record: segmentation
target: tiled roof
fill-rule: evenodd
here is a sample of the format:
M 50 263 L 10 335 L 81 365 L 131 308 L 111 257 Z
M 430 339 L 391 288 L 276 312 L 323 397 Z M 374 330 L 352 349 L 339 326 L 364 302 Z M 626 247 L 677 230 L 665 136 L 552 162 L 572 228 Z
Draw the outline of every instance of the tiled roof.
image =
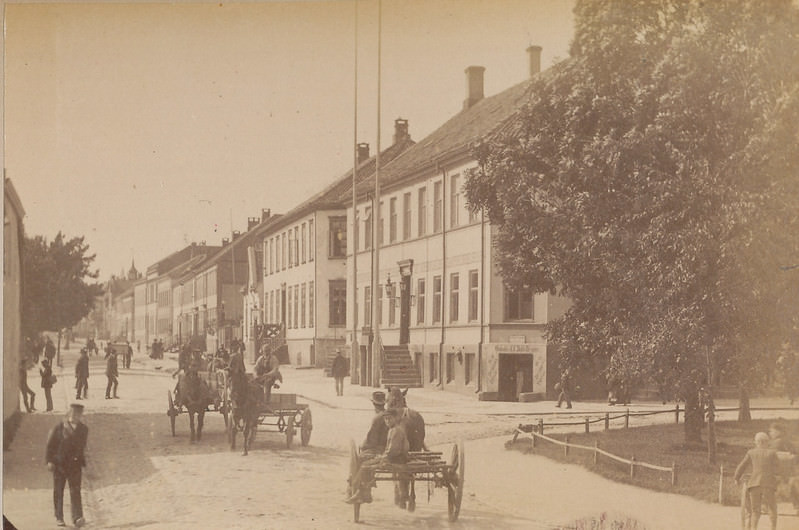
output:
M 434 165 L 436 161 L 451 156 L 467 152 L 474 143 L 488 135 L 510 117 L 528 101 L 532 79 L 528 79 L 495 95 L 482 99 L 453 117 L 432 133 L 404 152 L 393 161 L 381 168 L 381 186 L 390 186 L 411 178 L 426 167 Z M 367 193 L 368 189 L 359 183 L 359 196 Z

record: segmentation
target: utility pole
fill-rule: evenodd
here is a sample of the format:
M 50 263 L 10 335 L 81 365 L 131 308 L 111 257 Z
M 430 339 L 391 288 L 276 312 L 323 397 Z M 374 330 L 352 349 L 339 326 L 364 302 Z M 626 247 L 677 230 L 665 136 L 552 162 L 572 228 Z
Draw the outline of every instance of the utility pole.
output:
M 372 379 L 373 387 L 379 387 L 382 359 L 380 332 L 380 322 L 378 317 L 380 313 L 378 306 L 380 299 L 378 295 L 379 281 L 379 240 L 378 236 L 380 229 L 381 214 L 380 209 L 380 183 L 379 179 L 380 169 L 381 129 L 381 60 L 382 38 L 382 0 L 378 0 L 378 45 L 377 52 L 378 56 L 377 73 L 377 133 L 374 204 L 372 209 L 373 225 L 373 259 L 371 297 L 372 298 L 371 325 L 374 337 L 372 345 L 372 364 L 373 370 Z
M 357 172 L 359 159 L 358 154 L 358 0 L 354 4 L 355 15 L 354 34 L 354 114 L 352 194 L 352 237 L 350 243 L 352 255 L 352 309 L 353 320 L 351 345 L 352 349 L 350 361 L 350 367 L 351 383 L 356 384 L 360 382 L 359 370 L 360 366 L 359 357 L 358 331 L 357 278 L 358 225 L 357 204 Z

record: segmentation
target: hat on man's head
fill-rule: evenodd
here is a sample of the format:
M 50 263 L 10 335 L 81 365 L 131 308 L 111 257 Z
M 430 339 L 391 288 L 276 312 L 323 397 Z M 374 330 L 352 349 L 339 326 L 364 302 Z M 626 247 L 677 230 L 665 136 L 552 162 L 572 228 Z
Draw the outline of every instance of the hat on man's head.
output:
M 78 411 L 83 412 L 84 408 L 84 405 L 80 403 L 71 403 L 70 406 L 70 408 Z
M 386 397 L 385 392 L 381 391 L 374 391 L 372 394 L 371 401 L 376 405 L 384 406 L 386 402 Z

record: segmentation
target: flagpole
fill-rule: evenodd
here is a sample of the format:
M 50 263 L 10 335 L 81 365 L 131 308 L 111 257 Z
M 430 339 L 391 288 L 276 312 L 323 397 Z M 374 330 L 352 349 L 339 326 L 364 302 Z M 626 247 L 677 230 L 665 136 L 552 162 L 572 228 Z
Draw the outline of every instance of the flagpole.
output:
M 373 367 L 372 382 L 374 387 L 380 387 L 381 357 L 380 323 L 378 303 L 382 299 L 378 296 L 379 282 L 379 235 L 382 219 L 380 209 L 380 183 L 379 179 L 380 167 L 381 133 L 381 74 L 382 30 L 382 0 L 378 0 L 378 36 L 377 59 L 377 120 L 375 182 L 374 204 L 372 209 L 373 223 L 373 246 L 374 252 L 373 256 L 372 287 L 371 291 L 372 299 L 372 326 L 374 337 L 372 352 Z
M 354 90 L 353 117 L 354 115 L 352 193 L 352 236 L 350 244 L 352 251 L 352 313 L 353 317 L 352 336 L 352 349 L 350 367 L 351 381 L 354 385 L 360 383 L 359 370 L 360 366 L 359 359 L 359 348 L 357 334 L 358 327 L 357 266 L 358 221 L 357 210 L 357 191 L 358 141 L 358 0 L 355 0 L 354 57 Z

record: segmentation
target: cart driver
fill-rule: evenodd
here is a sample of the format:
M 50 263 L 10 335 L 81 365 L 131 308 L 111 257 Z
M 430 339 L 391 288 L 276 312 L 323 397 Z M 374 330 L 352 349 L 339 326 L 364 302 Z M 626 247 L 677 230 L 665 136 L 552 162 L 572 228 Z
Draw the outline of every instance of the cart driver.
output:
M 266 405 L 270 402 L 272 387 L 280 388 L 279 382 L 283 381 L 282 375 L 279 370 L 280 363 L 276 356 L 270 352 L 266 346 L 263 346 L 261 355 L 256 362 L 254 369 L 255 377 L 254 382 L 260 385 L 264 388 L 264 396 Z
M 375 415 L 372 420 L 370 428 L 367 434 L 366 438 L 361 446 L 361 459 L 370 459 L 383 453 L 385 449 L 387 441 L 388 428 L 383 418 L 386 402 L 386 394 L 382 391 L 373 391 L 371 399 L 374 407 Z
M 386 449 L 383 454 L 363 462 L 352 480 L 351 488 L 352 494 L 345 502 L 350 503 L 368 503 L 372 502 L 370 483 L 373 481 L 374 471 L 381 464 L 387 463 L 394 464 L 403 464 L 408 461 L 409 445 L 405 431 L 399 422 L 399 415 L 397 409 L 389 409 L 381 414 L 388 430 Z

